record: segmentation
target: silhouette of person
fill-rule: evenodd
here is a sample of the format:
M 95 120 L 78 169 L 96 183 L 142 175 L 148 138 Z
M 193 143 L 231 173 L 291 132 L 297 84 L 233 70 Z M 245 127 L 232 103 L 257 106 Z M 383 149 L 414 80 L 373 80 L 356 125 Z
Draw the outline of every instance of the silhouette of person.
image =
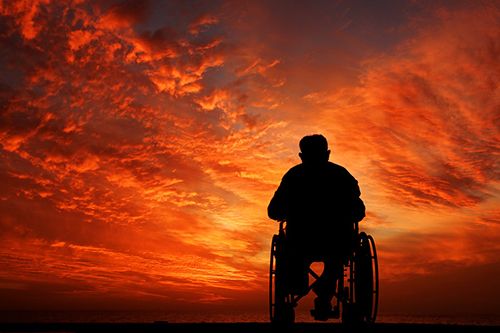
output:
M 299 142 L 301 163 L 293 167 L 285 174 L 268 207 L 268 214 L 271 219 L 287 222 L 286 229 L 287 273 L 286 284 L 289 291 L 296 295 L 305 295 L 308 291 L 308 268 L 313 261 L 322 261 L 324 265 L 323 271 L 313 288 L 317 296 L 314 302 L 316 307 L 312 312 L 316 320 L 325 320 L 333 315 L 331 301 L 336 289 L 336 280 L 343 275 L 343 264 L 352 251 L 353 224 L 363 219 L 365 215 L 365 206 L 360 197 L 360 191 L 357 180 L 342 166 L 329 162 L 330 152 L 326 138 L 318 134 L 303 137 Z

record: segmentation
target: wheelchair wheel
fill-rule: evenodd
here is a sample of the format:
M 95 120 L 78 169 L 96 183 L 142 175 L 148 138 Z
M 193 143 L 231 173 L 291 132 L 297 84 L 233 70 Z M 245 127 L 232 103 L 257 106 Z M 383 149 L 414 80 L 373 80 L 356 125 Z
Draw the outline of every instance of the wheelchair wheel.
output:
M 378 262 L 374 239 L 366 233 L 362 232 L 358 234 L 356 243 L 353 254 L 349 259 L 345 269 L 347 271 L 344 292 L 342 300 L 342 323 L 350 325 L 354 324 L 369 323 L 374 323 L 377 317 L 379 289 Z
M 360 321 L 368 323 L 373 323 L 376 319 L 378 307 L 379 288 L 378 263 L 375 244 L 373 238 L 362 231 L 359 235 L 359 241 L 358 246 L 355 252 L 353 263 L 354 281 L 354 302 L 357 315 Z
M 294 307 L 292 303 L 293 299 L 291 295 L 287 292 L 284 277 L 285 272 L 284 243 L 284 235 L 273 235 L 271 247 L 270 264 L 269 295 L 269 299 L 270 319 L 273 324 L 290 324 L 294 322 L 295 318 Z

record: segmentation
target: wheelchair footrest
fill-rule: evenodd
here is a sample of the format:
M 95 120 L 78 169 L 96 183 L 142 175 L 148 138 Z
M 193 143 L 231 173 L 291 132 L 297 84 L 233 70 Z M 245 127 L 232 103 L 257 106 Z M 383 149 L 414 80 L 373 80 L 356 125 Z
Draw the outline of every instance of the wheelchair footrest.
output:
M 340 318 L 340 312 L 338 308 L 339 307 L 333 307 L 335 308 L 329 311 L 322 311 L 318 312 L 316 309 L 311 309 L 310 312 L 312 316 L 313 316 L 315 320 L 324 321 L 325 321 L 329 319 L 336 319 Z

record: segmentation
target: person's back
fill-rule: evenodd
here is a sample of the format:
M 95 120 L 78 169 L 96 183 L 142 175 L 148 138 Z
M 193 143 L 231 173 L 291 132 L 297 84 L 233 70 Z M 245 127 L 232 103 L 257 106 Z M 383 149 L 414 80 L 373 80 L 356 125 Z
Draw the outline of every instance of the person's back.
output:
M 338 267 L 351 251 L 350 246 L 353 227 L 353 223 L 362 220 L 365 215 L 365 206 L 359 197 L 360 192 L 356 179 L 344 168 L 328 161 L 330 153 L 326 139 L 320 135 L 305 136 L 300 142 L 301 156 L 302 163 L 291 168 L 284 176 L 268 207 L 268 214 L 270 218 L 280 221 L 287 220 L 287 237 L 294 260 L 303 262 L 298 270 L 302 271 L 316 258 L 328 258 L 329 265 Z M 306 272 L 306 276 L 302 275 L 303 282 L 308 277 Z M 327 264 L 325 260 L 325 272 Z
M 307 244 L 310 251 L 314 252 L 321 251 L 319 248 L 315 251 L 315 247 L 322 247 L 329 246 L 331 251 L 340 251 L 343 245 L 344 236 L 352 231 L 352 224 L 356 218 L 352 216 L 355 209 L 354 205 L 359 197 L 359 190 L 356 180 L 342 167 L 330 162 L 313 165 L 301 164 L 292 168 L 284 177 L 280 187 L 269 206 L 269 215 L 273 218 L 287 220 L 287 234 L 290 241 Z M 283 210 L 283 215 L 278 214 Z

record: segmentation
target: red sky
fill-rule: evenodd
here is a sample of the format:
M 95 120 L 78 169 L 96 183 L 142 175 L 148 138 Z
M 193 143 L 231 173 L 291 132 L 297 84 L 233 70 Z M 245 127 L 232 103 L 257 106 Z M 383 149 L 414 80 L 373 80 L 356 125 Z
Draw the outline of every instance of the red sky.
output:
M 330 141 L 333 161 L 346 167 L 358 179 L 368 211 L 362 227 L 374 236 L 378 244 L 382 284 L 381 307 L 382 314 L 500 314 L 500 167 L 500 119 L 498 78 L 500 74 L 500 7 L 496 1 L 213 1 L 36 1 L 0 1 L 0 309 L 186 309 L 197 305 L 224 310 L 253 308 L 266 311 L 269 245 L 277 225 L 267 218 L 266 207 L 285 170 L 298 163 L 298 140 L 306 134 L 323 133 Z

